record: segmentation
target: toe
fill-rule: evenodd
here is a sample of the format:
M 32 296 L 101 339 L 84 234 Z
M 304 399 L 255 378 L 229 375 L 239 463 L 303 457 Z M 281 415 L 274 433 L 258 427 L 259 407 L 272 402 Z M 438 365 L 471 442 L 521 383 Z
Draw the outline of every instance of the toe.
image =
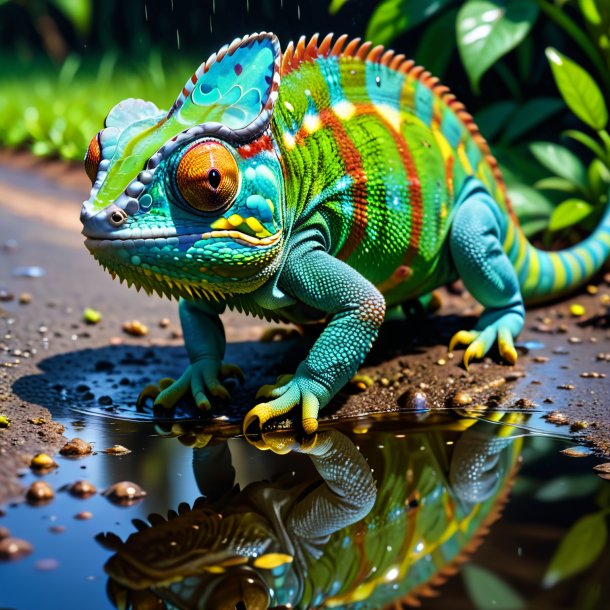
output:
M 453 352 L 455 347 L 458 345 L 469 345 L 476 340 L 479 335 L 478 331 L 466 331 L 462 330 L 457 332 L 452 338 L 449 344 L 448 352 Z
M 228 363 L 222 365 L 219 371 L 219 378 L 222 380 L 231 377 L 236 378 L 242 385 L 245 381 L 245 376 L 243 370 L 237 365 Z
M 153 384 L 149 384 L 141 391 L 137 399 L 136 403 L 138 407 L 144 407 L 146 402 L 149 398 L 154 400 L 159 396 L 160 390 L 158 386 Z
M 504 328 L 500 328 L 498 332 L 498 347 L 501 356 L 512 365 L 516 364 L 518 357 L 517 351 L 515 349 L 512 335 L 508 329 Z

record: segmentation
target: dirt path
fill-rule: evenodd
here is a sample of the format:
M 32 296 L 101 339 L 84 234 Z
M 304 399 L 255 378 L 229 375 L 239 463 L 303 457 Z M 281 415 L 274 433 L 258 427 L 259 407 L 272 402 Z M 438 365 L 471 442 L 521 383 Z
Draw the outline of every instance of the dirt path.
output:
M 120 417 L 150 418 L 150 410 L 135 412 L 135 398 L 142 386 L 161 377 L 177 375 L 186 364 L 174 303 L 140 294 L 115 282 L 99 267 L 83 248 L 78 215 L 89 184 L 81 169 L 59 163 L 40 162 L 27 155 L 0 154 L 0 414 L 9 417 L 11 427 L 0 430 L 0 452 L 4 466 L 0 471 L 0 501 L 20 492 L 15 475 L 37 451 L 54 453 L 63 442 L 60 426 L 52 422 L 57 409 L 74 409 L 75 420 L 80 412 L 92 412 Z M 438 316 L 410 323 L 390 320 L 361 372 L 374 382 L 365 392 L 349 387 L 322 413 L 325 418 L 346 417 L 406 408 L 426 409 L 484 404 L 504 408 L 534 408 L 565 413 L 565 426 L 572 424 L 576 435 L 594 444 L 602 452 L 610 453 L 610 347 L 609 286 L 601 283 L 593 295 L 585 291 L 566 302 L 528 312 L 527 329 L 521 338 L 522 355 L 516 367 L 505 366 L 492 359 L 473 365 L 467 373 L 459 364 L 460 353 L 448 359 L 445 348 L 452 333 L 472 323 L 478 307 L 467 294 L 444 294 L 445 305 Z M 306 349 L 307 341 L 293 338 L 280 342 L 262 343 L 258 340 L 268 324 L 230 313 L 224 317 L 229 343 L 228 358 L 242 365 L 249 378 L 244 388 L 235 387 L 233 404 L 227 411 L 215 410 L 216 420 L 199 422 L 197 430 L 219 429 L 236 430 L 259 385 L 273 381 L 277 375 L 292 372 Z M 133 338 L 121 332 L 122 323 L 136 318 L 151 329 L 145 337 Z M 103 318 L 98 325 L 85 325 L 81 315 L 86 306 L 101 311 Z M 40 267 L 45 271 L 42 277 L 17 277 L 20 267 Z M 568 306 L 575 302 L 585 307 L 585 316 L 571 317 Z M 176 413 L 176 418 L 191 416 L 189 409 Z

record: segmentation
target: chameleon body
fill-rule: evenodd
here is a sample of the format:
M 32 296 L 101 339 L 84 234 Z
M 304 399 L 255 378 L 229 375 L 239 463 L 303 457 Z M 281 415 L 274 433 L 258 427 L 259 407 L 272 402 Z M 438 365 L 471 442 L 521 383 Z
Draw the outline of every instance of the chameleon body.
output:
M 387 421 L 363 434 L 334 429 L 320 431 L 299 445 L 291 433 L 263 434 L 263 446 L 282 456 L 245 454 L 244 440 L 229 451 L 225 443 L 195 451 L 193 464 L 199 485 L 205 496 L 191 510 L 184 503 L 166 519 L 151 514 L 149 525 L 135 519 L 137 530 L 124 543 L 110 534 L 100 540 L 115 553 L 104 566 L 110 580 L 108 589 L 119 607 L 155 607 L 161 598 L 168 608 L 322 608 L 367 609 L 403 607 L 397 600 L 418 605 L 417 597 L 435 594 L 433 588 L 446 580 L 481 542 L 488 526 L 499 516 L 511 488 L 522 444 L 510 422 L 522 422 L 523 414 L 490 414 L 501 425 L 469 419 L 451 420 L 436 416 L 422 425 Z M 255 480 L 239 489 L 232 481 L 247 479 L 247 457 L 263 467 Z M 224 485 L 219 487 L 216 478 L 220 471 L 230 471 Z M 206 493 L 211 487 L 219 499 L 211 499 Z
M 223 362 L 225 340 L 219 315 L 226 306 L 267 318 L 303 323 L 325 320 L 328 324 L 294 375 L 262 390 L 266 399 L 247 414 L 244 427 L 302 407 L 304 430 L 314 432 L 318 413 L 354 374 L 376 338 L 387 307 L 407 303 L 458 277 L 485 309 L 474 330 L 458 332 L 449 345 L 466 344 L 464 363 L 484 356 L 497 340 L 500 354 L 513 364 L 517 357 L 513 342 L 524 324 L 524 304 L 564 294 L 582 283 L 599 269 L 610 253 L 610 211 L 592 236 L 573 248 L 555 253 L 540 252 L 527 242 L 511 210 L 497 163 L 463 105 L 435 78 L 400 55 L 347 37 L 302 40 L 281 52 L 275 35 L 262 33 L 235 40 L 199 67 L 167 113 L 142 100 L 124 100 L 109 113 L 105 128 L 92 140 L 85 162 L 94 186 L 81 214 L 88 249 L 111 272 L 145 290 L 180 298 L 180 315 L 191 365 L 181 378 L 160 391 L 155 401 L 169 408 L 190 391 L 199 407 L 209 409 L 211 399 L 229 397 L 221 379 L 240 370 Z

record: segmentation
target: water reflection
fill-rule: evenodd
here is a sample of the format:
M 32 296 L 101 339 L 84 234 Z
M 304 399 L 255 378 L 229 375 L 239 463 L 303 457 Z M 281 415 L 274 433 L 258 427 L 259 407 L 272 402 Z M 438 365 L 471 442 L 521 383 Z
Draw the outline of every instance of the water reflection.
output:
M 113 603 L 120 608 L 194 608 L 242 610 L 246 609 L 331 607 L 380 608 L 398 599 L 408 602 L 431 593 L 476 548 L 506 501 L 522 445 L 508 419 L 522 416 L 508 413 L 499 424 L 471 419 L 455 420 L 443 414 L 411 428 L 397 420 L 321 431 L 314 437 L 299 441 L 291 432 L 268 433 L 253 446 L 238 438 L 194 450 L 194 472 L 202 496 L 192 507 L 182 504 L 166 518 L 150 514 L 148 523 L 133 521 L 138 530 L 124 542 L 110 533 L 98 539 L 116 552 L 104 566 L 109 577 L 108 590 Z

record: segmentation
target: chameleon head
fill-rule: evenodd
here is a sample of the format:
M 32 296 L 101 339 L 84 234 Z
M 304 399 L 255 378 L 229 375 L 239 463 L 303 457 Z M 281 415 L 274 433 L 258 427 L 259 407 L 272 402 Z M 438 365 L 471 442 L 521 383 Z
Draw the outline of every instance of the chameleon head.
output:
M 244 37 L 221 49 L 197 69 L 168 113 L 160 111 L 153 103 L 133 99 L 125 100 L 112 109 L 101 132 L 91 141 L 84 164 L 93 185 L 89 199 L 84 202 L 81 217 L 86 246 L 103 266 L 129 283 L 172 296 L 200 296 L 256 290 L 276 269 L 283 246 L 284 185 L 280 162 L 269 134 L 269 123 L 279 84 L 279 45 L 274 35 L 262 33 Z

